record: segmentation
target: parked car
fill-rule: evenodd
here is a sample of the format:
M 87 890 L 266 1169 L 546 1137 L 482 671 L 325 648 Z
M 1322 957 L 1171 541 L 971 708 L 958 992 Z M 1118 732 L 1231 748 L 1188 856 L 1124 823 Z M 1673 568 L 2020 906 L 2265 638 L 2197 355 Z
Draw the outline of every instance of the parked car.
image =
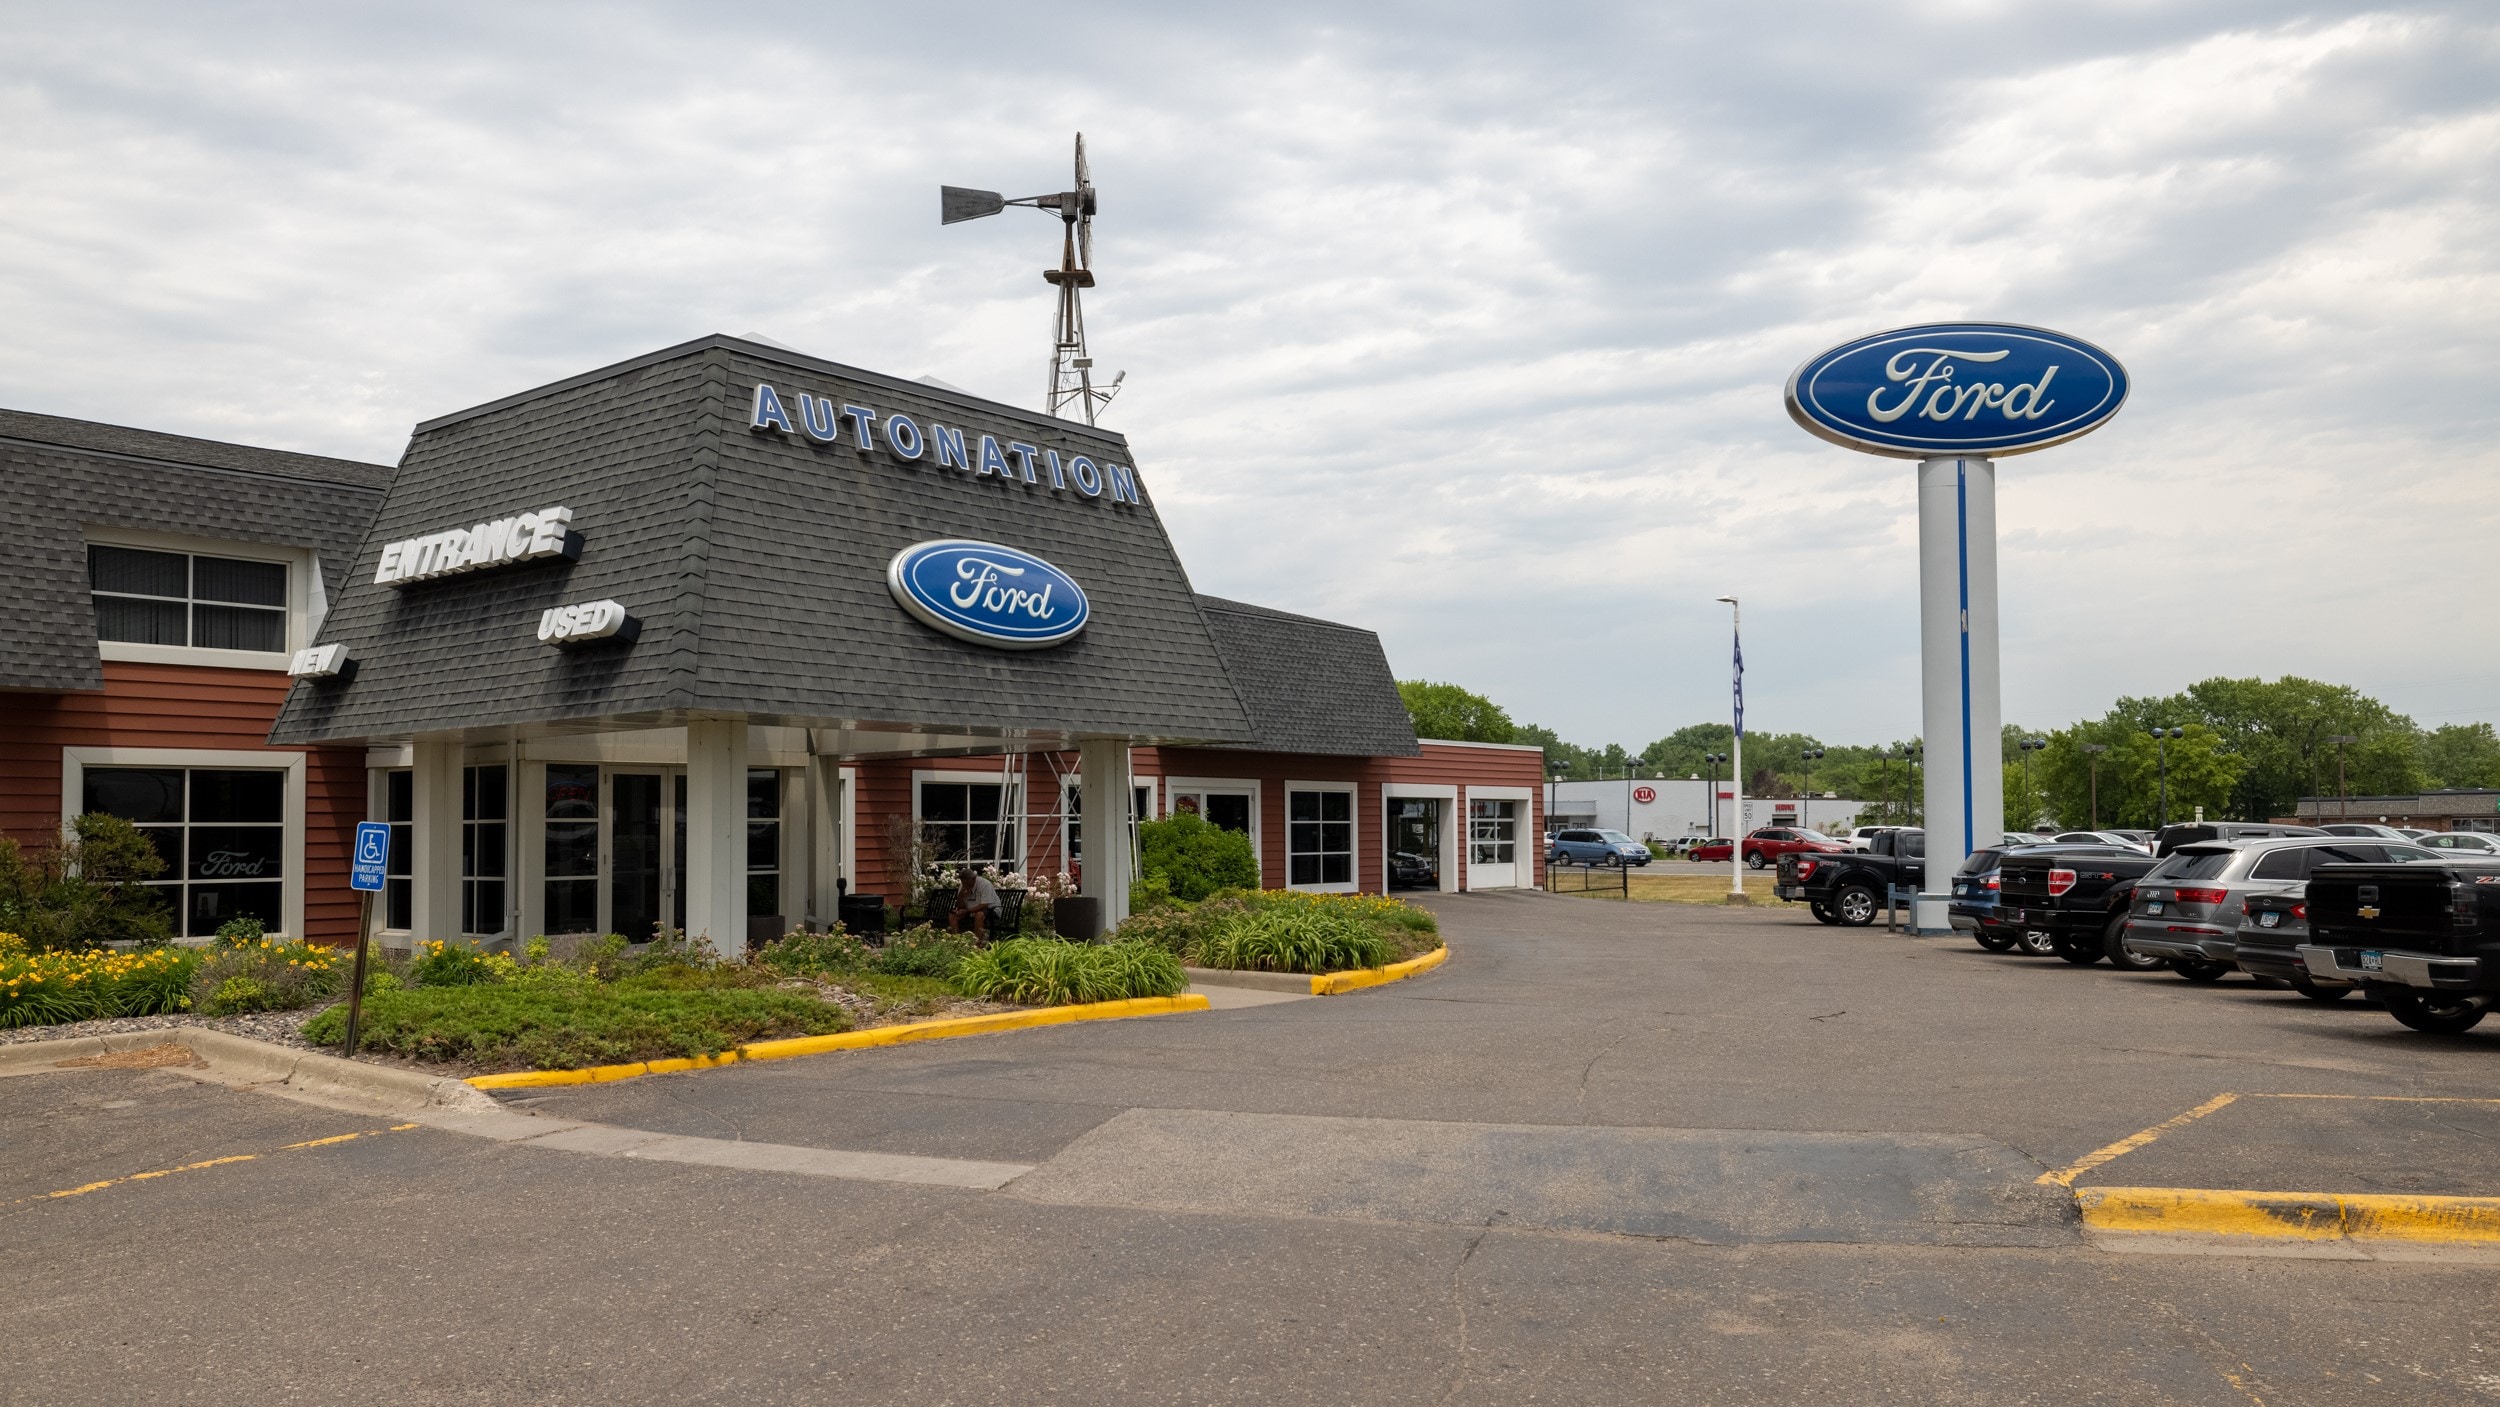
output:
M 1692 862 L 1709 862 L 1726 863 L 1731 857 L 1734 841 L 1727 837 L 1710 837 L 1693 841 L 1683 857 Z
M 1901 828 L 1888 825 L 1866 825 L 1852 828 L 1835 838 L 1852 850 L 1861 851 L 1871 851 L 1873 838 L 1887 831 Z
M 2012 948 L 2022 935 L 2018 927 L 2009 928 L 1998 920 L 2001 860 L 2007 846 L 1978 849 L 1968 855 L 1953 877 L 1948 914 L 1949 924 L 1957 930 L 1972 933 L 1980 946 L 1990 951 L 2002 952 Z
M 2113 828 L 2101 833 L 2124 840 L 2150 853 L 2154 844 L 2154 834 L 2148 830 Z
M 2356 982 L 2405 1026 L 2424 1032 L 2452 1035 L 2473 1028 L 2500 999 L 2500 861 L 2454 856 L 2417 864 L 2323 865 L 2311 876 L 2307 890 L 2309 940 L 2297 950 L 2312 978 Z
M 2149 853 L 2149 843 L 2140 832 L 2094 831 L 2061 831 L 2049 838 L 2057 844 L 2116 845 L 2144 849 Z
M 1818 921 L 1845 926 L 1867 926 L 1883 911 L 1889 886 L 1919 887 L 1924 877 L 1924 831 L 1907 828 L 1889 828 L 1869 839 L 1870 851 L 1793 852 L 1780 858 L 1774 892 L 1782 900 L 1806 902 Z
M 1548 854 L 1548 862 L 1584 865 L 1646 866 L 1653 858 L 1649 847 L 1620 831 L 1608 829 L 1566 829 L 1558 832 Z
M 2475 832 L 2433 832 L 2423 834 L 2415 843 L 2436 851 L 2456 854 L 2461 856 L 2500 855 L 2500 836 Z
M 1440 882 L 1438 862 L 1436 858 L 1398 850 L 1390 856 L 1390 882 L 1394 887 L 1437 888 Z
M 2315 977 L 2297 951 L 2309 938 L 2305 882 L 2300 892 L 2252 893 L 2243 901 L 2235 959 L 2243 970 L 2255 977 L 2281 980 L 2310 999 L 2325 1002 L 2339 1001 L 2356 989 L 2353 984 L 2336 979 Z
M 1744 837 L 1744 861 L 1749 868 L 1760 870 L 1775 864 L 1780 856 L 1793 853 L 1826 853 L 1847 850 L 1847 846 L 1817 832 L 1790 827 L 1770 826 L 1755 829 Z
M 2001 866 L 1998 921 L 2024 935 L 2026 951 L 2050 953 L 2081 966 L 2107 959 L 2122 970 L 2153 971 L 2165 966 L 2165 959 L 2128 954 L 2121 941 L 2129 897 L 2136 883 L 2159 863 L 2149 853 L 2133 845 L 2114 845 L 2048 850 L 2029 848 L 2007 854 Z
M 2376 823 L 2336 822 L 2321 824 L 2318 829 L 2331 835 L 2402 842 L 2412 842 L 2412 835 L 2400 829 Z
M 2246 898 L 2253 893 L 2282 894 L 2302 891 L 2314 865 L 2334 863 L 2401 863 L 2437 859 L 2432 852 L 2409 844 L 2335 836 L 2330 837 L 2253 840 L 2235 845 L 2200 844 L 2176 850 L 2135 885 L 2122 942 L 2130 952 L 2163 957 L 2180 976 L 2194 982 L 2216 982 L 2238 967 L 2237 944 Z
M 2238 822 L 2193 822 L 2171 824 L 2160 829 L 2151 848 L 2154 855 L 2164 857 L 2183 846 L 2202 843 L 2302 836 L 2317 837 L 2328 833 L 2316 827 L 2283 824 Z

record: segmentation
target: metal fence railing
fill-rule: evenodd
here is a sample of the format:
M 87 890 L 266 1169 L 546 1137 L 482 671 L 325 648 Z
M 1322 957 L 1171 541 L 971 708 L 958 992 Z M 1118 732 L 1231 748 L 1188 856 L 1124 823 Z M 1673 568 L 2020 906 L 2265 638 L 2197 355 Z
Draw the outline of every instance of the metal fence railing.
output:
M 1630 868 L 1619 864 L 1577 864 L 1551 861 L 1546 868 L 1546 891 L 1553 893 L 1591 894 L 1628 900 Z

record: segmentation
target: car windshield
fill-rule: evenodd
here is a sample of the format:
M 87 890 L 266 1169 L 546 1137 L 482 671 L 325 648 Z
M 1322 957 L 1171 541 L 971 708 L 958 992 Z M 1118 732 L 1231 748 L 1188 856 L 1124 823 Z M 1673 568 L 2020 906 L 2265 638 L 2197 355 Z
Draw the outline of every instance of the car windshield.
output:
M 1623 832 L 1612 830 L 1602 830 L 1597 832 L 1597 837 L 1602 840 L 1613 843 L 1631 843 L 1631 838 Z
M 1967 875 L 1983 874 L 1994 871 L 1999 867 L 2000 851 L 1993 849 L 1983 849 L 1971 852 L 1959 869 L 1959 873 Z
M 2230 849 L 2210 850 L 2178 850 L 2165 859 L 2144 877 L 2149 881 L 2168 881 L 2209 879 L 2219 876 L 2238 852 Z

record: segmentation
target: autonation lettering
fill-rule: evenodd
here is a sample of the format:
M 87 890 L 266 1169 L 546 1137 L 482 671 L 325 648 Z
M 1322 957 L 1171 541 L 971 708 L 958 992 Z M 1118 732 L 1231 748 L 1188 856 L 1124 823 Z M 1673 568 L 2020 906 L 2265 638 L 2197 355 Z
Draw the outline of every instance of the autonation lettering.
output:
M 1118 503 L 1142 504 L 1134 467 L 1078 455 L 1064 459 L 1058 451 L 933 423 L 924 428 L 912 416 L 896 412 L 881 416 L 872 408 L 840 403 L 803 392 L 796 395 L 796 417 L 772 384 L 758 383 L 751 399 L 750 429 L 798 435 L 815 444 L 829 447 L 848 439 L 858 449 L 869 452 L 881 447 L 900 460 L 913 463 L 934 458 L 935 468 L 959 470 L 976 478 L 995 476 L 1002 483 L 1021 483 Z
M 2049 364 L 2036 381 L 2008 386 L 1993 382 L 1957 382 L 1955 360 L 1984 364 L 2005 360 L 2011 351 L 1972 352 L 1932 347 L 1911 347 L 1898 352 L 1884 363 L 1887 381 L 1901 384 L 1899 399 L 1888 408 L 1883 405 L 1888 388 L 1878 387 L 1868 395 L 1867 412 L 1877 422 L 1890 424 L 1913 412 L 1926 419 L 1943 423 L 1959 416 L 1973 422 L 1986 410 L 1996 409 L 2006 420 L 2039 420 L 2054 403 L 2046 398 L 2048 386 L 2060 367 Z M 1932 356 L 1921 371 L 1917 359 Z

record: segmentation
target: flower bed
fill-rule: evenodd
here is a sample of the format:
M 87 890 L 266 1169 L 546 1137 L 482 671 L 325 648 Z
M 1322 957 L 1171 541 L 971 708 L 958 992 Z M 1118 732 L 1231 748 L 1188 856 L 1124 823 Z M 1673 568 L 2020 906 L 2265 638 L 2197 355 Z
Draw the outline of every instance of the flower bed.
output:
M 15 934 L 0 934 L 0 1027 L 51 1025 L 102 1018 L 154 1015 L 185 1011 L 192 1007 L 191 991 L 201 956 L 194 950 L 159 948 L 136 952 L 104 951 L 29 952 Z

